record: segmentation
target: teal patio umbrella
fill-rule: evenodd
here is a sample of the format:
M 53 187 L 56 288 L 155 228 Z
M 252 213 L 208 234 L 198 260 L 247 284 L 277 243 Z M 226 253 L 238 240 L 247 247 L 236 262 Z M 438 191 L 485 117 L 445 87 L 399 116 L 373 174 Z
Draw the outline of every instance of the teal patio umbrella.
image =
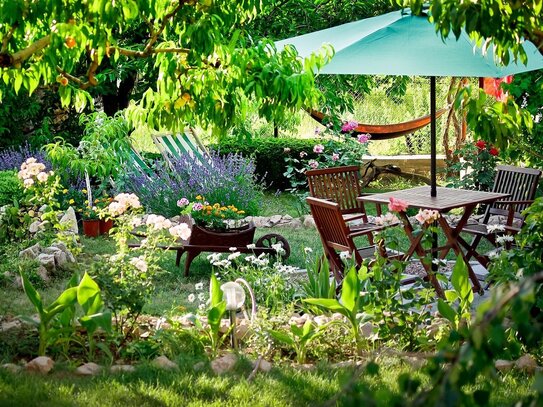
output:
M 429 22 L 426 15 L 418 16 L 412 15 L 408 9 L 361 20 L 276 42 L 277 49 L 281 49 L 288 44 L 294 46 L 301 57 L 306 57 L 318 50 L 325 44 L 333 45 L 335 54 L 329 63 L 320 71 L 324 74 L 399 75 L 430 76 L 431 136 L 431 194 L 436 197 L 436 127 L 435 76 L 473 77 L 493 77 L 497 78 L 528 71 L 543 69 L 543 57 L 531 42 L 524 42 L 524 47 L 528 57 L 528 65 L 512 62 L 505 67 L 495 62 L 491 46 L 485 55 L 474 43 L 463 30 L 458 40 L 452 36 L 444 40 L 436 32 L 434 25 Z

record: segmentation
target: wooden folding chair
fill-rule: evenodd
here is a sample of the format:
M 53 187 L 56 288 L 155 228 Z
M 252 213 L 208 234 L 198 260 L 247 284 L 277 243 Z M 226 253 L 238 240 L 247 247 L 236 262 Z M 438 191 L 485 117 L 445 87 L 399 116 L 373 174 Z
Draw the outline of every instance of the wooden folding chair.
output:
M 489 261 L 489 257 L 476 251 L 483 237 L 496 247 L 498 248 L 497 237 L 501 235 L 514 235 L 519 232 L 523 224 L 524 220 L 522 213 L 529 205 L 533 203 L 540 178 L 542 173 L 539 169 L 524 168 L 505 165 L 498 166 L 492 192 L 511 194 L 508 199 L 495 202 L 494 204 L 487 206 L 483 219 L 479 222 L 475 223 L 469 222 L 461 231 L 475 236 L 467 249 L 466 260 L 474 256 L 485 268 Z M 495 230 L 489 232 L 490 220 L 491 216 L 497 215 L 503 218 L 503 222 L 499 224 L 503 226 L 503 231 Z
M 188 129 L 181 133 L 174 134 L 168 133 L 153 135 L 152 138 L 154 143 L 166 161 L 171 164 L 171 158 L 178 159 L 184 155 L 187 155 L 197 163 L 204 165 L 211 165 L 211 162 L 209 154 L 192 129 Z
M 332 201 L 338 204 L 343 218 L 347 223 L 356 220 L 362 221 L 353 227 L 359 232 L 365 229 L 367 233 L 360 233 L 367 237 L 371 245 L 374 244 L 373 231 L 378 226 L 374 223 L 369 222 L 365 207 L 363 202 L 357 200 L 357 197 L 362 195 L 359 176 L 360 170 L 359 166 L 342 166 L 331 168 L 310 170 L 306 171 L 310 195 L 313 197 Z M 377 204 L 377 215 L 381 215 L 381 207 Z
M 369 230 L 365 229 L 354 231 L 348 227 L 345 221 L 339 204 L 332 201 L 311 197 L 305 198 L 309 205 L 326 254 L 328 258 L 335 277 L 338 282 L 342 281 L 344 273 L 344 264 L 341 258 L 341 252 L 345 252 L 354 257 L 356 264 L 360 267 L 365 259 L 375 259 L 375 252 L 378 251 L 382 256 L 391 257 L 400 257 L 403 253 L 395 253 L 388 251 L 385 247 L 373 244 L 362 248 L 357 248 L 353 239 L 367 234 Z M 385 227 L 374 226 L 370 232 L 377 232 Z

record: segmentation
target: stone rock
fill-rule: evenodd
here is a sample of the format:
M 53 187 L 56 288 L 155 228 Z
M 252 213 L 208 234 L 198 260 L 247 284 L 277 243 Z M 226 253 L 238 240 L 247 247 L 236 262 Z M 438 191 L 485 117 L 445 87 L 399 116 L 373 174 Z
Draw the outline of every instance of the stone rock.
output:
M 253 216 L 253 223 L 254 223 L 256 227 L 269 227 L 269 222 L 268 218 L 259 216 L 255 216 L 254 218 Z
M 235 354 L 230 353 L 216 359 L 211 362 L 211 367 L 214 373 L 219 375 L 228 372 L 232 370 L 236 364 L 238 359 Z
M 33 234 L 37 233 L 40 229 L 41 221 L 37 220 L 33 222 L 29 225 L 29 232 Z
M 68 261 L 68 259 L 66 253 L 63 252 L 59 250 L 53 254 L 56 266 L 61 268 L 65 266 Z
M 152 361 L 151 364 L 155 367 L 166 370 L 176 370 L 179 368 L 178 365 L 170 360 L 165 356 L 159 356 Z
M 70 227 L 65 232 L 70 233 L 76 235 L 79 233 L 77 222 L 77 220 L 74 208 L 70 206 L 60 220 L 60 223 L 68 225 Z
M 50 280 L 49 271 L 43 266 L 41 264 L 36 272 L 39 277 L 45 282 L 49 282 Z
M 42 253 L 51 254 L 53 255 L 58 252 L 62 252 L 61 251 L 58 247 L 52 246 L 50 246 L 42 249 Z
M 298 229 L 302 228 L 303 225 L 301 220 L 299 219 L 292 219 L 287 225 L 292 228 L 294 229 Z
M 22 369 L 22 367 L 18 365 L 11 363 L 8 363 L 1 365 L 1 368 L 8 371 L 13 374 L 19 373 Z
M 514 367 L 515 363 L 516 362 L 506 360 L 502 360 L 500 359 L 495 361 L 495 367 L 497 371 L 504 372 L 504 373 L 509 371 Z
M 283 220 L 289 222 L 287 221 L 292 221 L 293 219 L 293 217 L 289 215 L 284 215 L 282 218 Z
M 515 361 L 515 367 L 519 370 L 531 375 L 532 374 L 534 374 L 537 367 L 537 364 L 535 360 L 530 354 L 526 354 L 521 357 Z
M 427 360 L 423 358 L 411 356 L 406 356 L 402 359 L 412 367 L 417 370 L 420 369 L 426 364 Z
M 367 322 L 363 324 L 362 324 L 360 328 L 362 336 L 366 338 L 368 338 L 373 335 L 373 325 L 371 322 Z
M 251 322 L 246 319 L 238 319 L 237 322 L 234 335 L 235 335 L 236 339 L 240 340 L 244 338 L 248 333 L 251 329 L 250 327 L 250 323 Z
M 303 222 L 303 226 L 309 228 L 315 228 L 316 226 L 315 222 L 312 216 L 311 217 L 310 215 L 305 217 Z
M 53 254 L 40 253 L 37 258 L 41 265 L 45 267 L 47 270 L 51 271 L 55 269 L 55 258 Z
M 22 258 L 26 258 L 33 259 L 37 257 L 40 253 L 41 251 L 41 247 L 39 243 L 36 243 L 36 244 L 25 249 L 19 252 L 19 257 Z
M 313 371 L 317 369 L 316 365 L 312 364 L 298 364 L 300 365 L 295 365 L 293 366 L 302 371 Z
M 331 317 L 331 320 L 338 321 L 343 321 L 345 318 L 342 314 L 338 313 L 333 313 Z
M 102 366 L 92 362 L 90 362 L 80 366 L 76 369 L 74 373 L 77 375 L 82 376 L 95 376 L 99 374 L 102 370 Z
M 261 362 L 260 363 L 258 369 L 258 370 L 266 373 L 270 372 L 272 368 L 272 364 L 268 361 L 263 359 L 259 361 Z
M 206 363 L 202 361 L 199 362 L 193 365 L 193 369 L 195 372 L 199 372 L 204 370 L 206 366 Z
M 118 373 L 130 373 L 135 372 L 136 369 L 135 366 L 131 365 L 114 365 L 110 367 L 110 372 L 115 374 Z
M 314 317 L 314 322 L 317 324 L 315 325 L 321 326 L 327 324 L 330 320 L 329 318 L 324 315 L 321 315 Z
M 25 365 L 25 370 L 32 372 L 43 374 L 47 374 L 54 366 L 54 361 L 50 358 L 45 356 L 41 356 L 32 360 Z
M 269 222 L 273 225 L 275 225 L 281 222 L 282 220 L 282 215 L 274 215 L 269 218 Z
M 22 325 L 20 321 L 18 320 L 13 320 L 13 321 L 2 323 L 2 325 L 0 327 L 0 332 L 4 332 L 8 331 L 12 329 L 16 329 L 21 327 Z

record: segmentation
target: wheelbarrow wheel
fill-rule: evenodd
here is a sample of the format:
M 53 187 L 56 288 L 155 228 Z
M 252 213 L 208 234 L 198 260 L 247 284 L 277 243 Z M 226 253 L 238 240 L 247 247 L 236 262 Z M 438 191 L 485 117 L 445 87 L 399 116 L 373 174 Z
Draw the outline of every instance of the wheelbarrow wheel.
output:
M 284 253 L 280 255 L 283 261 L 284 260 L 288 259 L 290 255 L 290 246 L 288 242 L 282 235 L 276 234 L 267 234 L 260 237 L 255 243 L 256 247 L 273 248 L 271 246 L 279 243 L 283 245 L 282 246 Z

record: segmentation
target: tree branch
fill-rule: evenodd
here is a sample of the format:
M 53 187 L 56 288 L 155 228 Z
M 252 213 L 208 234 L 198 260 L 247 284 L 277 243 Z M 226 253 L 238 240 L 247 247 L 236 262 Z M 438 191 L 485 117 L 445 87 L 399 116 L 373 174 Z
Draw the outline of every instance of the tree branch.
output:
M 32 55 L 37 52 L 49 45 L 51 40 L 51 36 L 47 35 L 28 46 L 28 47 L 13 54 L 5 53 L 0 51 L 0 67 L 2 68 L 19 67 L 21 63 L 27 59 Z
M 156 49 L 152 48 L 148 51 L 142 50 L 144 51 L 137 51 L 124 48 L 116 47 L 111 47 L 108 49 L 118 51 L 122 55 L 129 57 L 145 58 L 153 54 L 166 53 L 170 52 L 171 53 L 184 53 L 186 54 L 190 52 L 190 49 L 186 48 L 164 48 Z
M 170 19 L 174 17 L 179 11 L 185 3 L 185 0 L 179 0 L 178 4 L 172 11 L 165 15 L 162 21 L 160 28 L 156 32 L 152 32 L 155 30 L 151 30 L 151 36 L 148 42 L 143 51 L 144 55 L 147 56 L 150 54 L 153 49 L 153 45 L 155 44 L 159 37 L 162 33 L 167 25 Z

